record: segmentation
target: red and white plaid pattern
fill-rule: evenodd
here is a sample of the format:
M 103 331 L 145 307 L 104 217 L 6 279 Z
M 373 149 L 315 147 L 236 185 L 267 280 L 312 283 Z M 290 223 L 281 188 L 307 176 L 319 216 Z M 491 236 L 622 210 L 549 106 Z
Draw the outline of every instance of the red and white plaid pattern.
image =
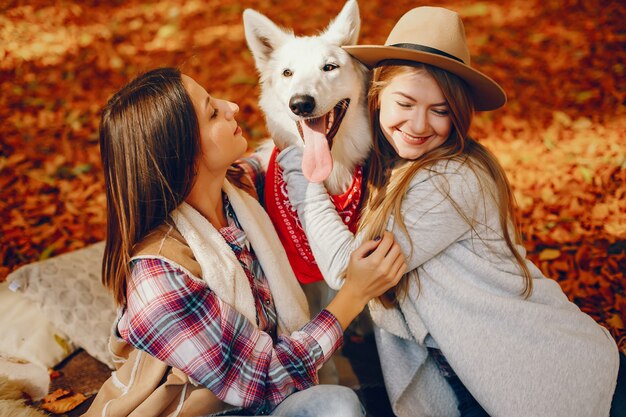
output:
M 243 407 L 252 414 L 267 414 L 290 394 L 318 383 L 317 369 L 341 346 L 343 339 L 341 326 L 332 314 L 324 310 L 302 328 L 290 335 L 276 336 L 276 313 L 268 282 L 227 200 L 225 200 L 229 225 L 219 230 L 237 256 L 249 280 L 257 310 L 257 323 L 251 323 L 232 306 L 221 301 L 203 281 L 191 277 L 183 270 L 161 259 L 138 259 L 131 262 L 131 274 L 127 286 L 127 306 L 117 326 L 120 336 L 133 346 L 186 373 L 190 378 L 209 389 L 226 403 Z
M 183 371 L 194 380 L 208 388 L 221 399 L 230 404 L 244 407 L 254 414 L 271 410 L 292 392 L 308 388 L 318 382 L 317 370 L 342 343 L 342 330 L 335 317 L 325 310 L 300 330 L 289 336 L 279 336 L 275 342 L 267 332 L 261 331 L 231 306 L 222 302 L 203 282 L 189 277 L 185 272 L 160 259 L 142 259 L 134 261 L 127 291 L 128 299 L 127 308 L 118 324 L 119 334 L 130 344 Z
M 276 312 L 275 307 L 267 279 L 247 239 L 246 233 L 242 230 L 237 220 L 233 210 L 225 194 L 223 194 L 223 201 L 227 215 L 228 226 L 219 229 L 220 233 L 236 255 L 243 269 L 255 296 L 254 298 L 255 302 L 257 322 L 259 329 L 265 331 L 275 338 L 276 320 Z

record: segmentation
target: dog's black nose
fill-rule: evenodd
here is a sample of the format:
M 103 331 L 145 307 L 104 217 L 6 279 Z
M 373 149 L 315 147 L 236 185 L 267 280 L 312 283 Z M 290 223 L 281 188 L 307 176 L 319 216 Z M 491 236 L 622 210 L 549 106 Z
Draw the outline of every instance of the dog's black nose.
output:
M 294 95 L 289 102 L 289 106 L 291 110 L 295 115 L 300 116 L 307 116 L 311 114 L 315 108 L 315 100 L 312 96 L 306 95 Z

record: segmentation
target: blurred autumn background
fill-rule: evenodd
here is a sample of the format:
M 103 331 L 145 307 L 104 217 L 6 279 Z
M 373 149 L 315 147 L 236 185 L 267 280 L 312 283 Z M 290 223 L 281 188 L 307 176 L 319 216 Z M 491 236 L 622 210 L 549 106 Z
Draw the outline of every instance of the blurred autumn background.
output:
M 111 94 L 132 77 L 156 66 L 177 66 L 200 82 L 212 94 L 240 104 L 240 124 L 252 143 L 268 136 L 258 104 L 257 74 L 243 35 L 242 10 L 252 7 L 298 34 L 316 34 L 338 13 L 344 2 L 327 0 L 309 1 L 248 0 L 240 2 L 206 0 L 122 1 L 93 1 L 0 2 L 0 282 L 17 267 L 95 243 L 105 238 L 105 201 L 98 143 L 99 110 Z M 463 16 L 475 65 L 503 85 L 510 99 L 505 109 L 478 115 L 471 132 L 497 154 L 509 174 L 519 205 L 519 219 L 530 257 L 546 274 L 558 280 L 569 298 L 611 331 L 622 350 L 626 351 L 626 149 L 626 3 L 622 1 L 581 0 L 421 1 L 361 0 L 361 43 L 382 43 L 398 17 L 417 5 L 439 5 L 456 10 Z

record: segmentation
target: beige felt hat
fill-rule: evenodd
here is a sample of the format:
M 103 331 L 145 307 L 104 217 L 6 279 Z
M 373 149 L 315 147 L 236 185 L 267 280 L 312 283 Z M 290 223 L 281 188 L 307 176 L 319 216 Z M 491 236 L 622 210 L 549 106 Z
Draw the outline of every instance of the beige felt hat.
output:
M 360 45 L 343 47 L 346 51 L 370 68 L 382 65 L 389 60 L 401 60 L 425 63 L 448 71 L 462 78 L 470 87 L 474 101 L 476 110 L 494 110 L 506 104 L 506 95 L 503 89 L 492 79 L 471 67 L 469 50 L 467 45 L 463 23 L 459 15 L 455 12 L 445 8 L 424 6 L 412 9 L 402 16 L 390 33 L 384 45 Z

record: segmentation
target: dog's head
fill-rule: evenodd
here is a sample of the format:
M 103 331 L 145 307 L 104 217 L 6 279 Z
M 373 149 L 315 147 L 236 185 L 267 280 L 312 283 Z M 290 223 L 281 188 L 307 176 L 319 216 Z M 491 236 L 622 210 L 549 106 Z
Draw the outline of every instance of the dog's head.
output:
M 361 21 L 356 0 L 348 0 L 340 13 L 321 34 L 314 36 L 296 36 L 291 32 L 280 28 L 265 16 L 253 10 L 245 10 L 243 17 L 246 40 L 253 55 L 260 76 L 261 90 L 260 105 L 266 116 L 267 124 L 277 147 L 281 149 L 290 145 L 304 146 L 303 172 L 308 179 L 315 182 L 323 181 L 332 173 L 333 159 L 331 155 L 335 139 L 342 130 L 342 122 L 350 118 L 351 106 L 363 106 L 365 71 L 364 67 L 343 50 L 340 46 L 356 44 Z

